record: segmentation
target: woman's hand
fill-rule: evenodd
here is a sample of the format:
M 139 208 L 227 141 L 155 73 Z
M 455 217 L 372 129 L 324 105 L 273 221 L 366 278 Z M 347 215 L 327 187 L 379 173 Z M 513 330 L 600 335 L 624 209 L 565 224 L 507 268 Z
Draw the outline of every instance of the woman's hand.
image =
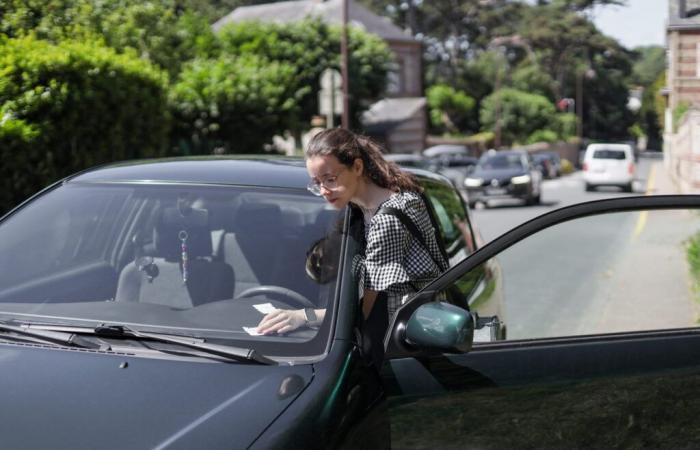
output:
M 306 318 L 304 310 L 286 310 L 278 309 L 266 315 L 258 325 L 257 330 L 260 334 L 269 334 L 273 333 L 282 334 L 292 331 L 302 326 L 306 323 Z

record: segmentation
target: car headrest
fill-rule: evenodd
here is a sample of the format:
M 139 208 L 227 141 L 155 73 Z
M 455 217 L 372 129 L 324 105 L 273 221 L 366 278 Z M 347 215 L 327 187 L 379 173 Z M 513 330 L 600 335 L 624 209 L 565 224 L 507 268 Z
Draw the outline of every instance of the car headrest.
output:
M 181 238 L 186 236 L 186 245 L 189 258 L 211 256 L 213 251 L 209 222 L 208 211 L 204 209 L 190 208 L 184 211 L 174 207 L 164 208 L 156 223 L 154 232 L 155 255 L 170 260 L 178 260 L 181 256 Z
M 252 234 L 261 236 L 264 240 L 274 238 L 274 235 L 268 234 L 276 232 L 280 230 L 282 226 L 282 213 L 279 206 L 274 204 L 254 203 L 242 203 L 236 210 L 233 219 L 232 227 L 234 232 L 247 235 Z

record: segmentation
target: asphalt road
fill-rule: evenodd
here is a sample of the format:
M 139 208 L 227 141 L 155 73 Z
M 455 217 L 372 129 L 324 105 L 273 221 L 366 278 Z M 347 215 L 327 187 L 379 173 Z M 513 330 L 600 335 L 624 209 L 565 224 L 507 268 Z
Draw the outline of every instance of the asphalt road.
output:
M 686 241 L 700 229 L 700 213 L 684 211 L 659 211 L 646 213 L 620 213 L 593 217 L 558 225 L 528 239 L 508 249 L 498 258 L 503 270 L 504 290 L 509 338 L 515 339 L 575 335 L 695 326 L 697 322 L 696 294 L 691 285 L 686 258 Z M 641 159 L 638 165 L 638 178 L 634 194 L 624 193 L 612 188 L 594 193 L 585 192 L 580 172 L 544 183 L 542 205 L 527 207 L 516 202 L 502 201 L 487 209 L 475 209 L 474 216 L 483 238 L 488 241 L 522 222 L 553 209 L 574 203 L 614 196 L 643 194 L 648 188 L 647 179 L 652 161 Z
M 581 202 L 611 197 L 635 195 L 643 195 L 647 189 L 649 170 L 652 163 L 658 160 L 640 158 L 637 165 L 637 177 L 634 184 L 634 193 L 625 193 L 614 187 L 602 187 L 593 192 L 585 192 L 581 171 L 555 179 L 543 181 L 541 204 L 533 206 L 524 206 L 521 201 L 508 199 L 491 201 L 488 208 L 478 204 L 472 211 L 475 220 L 479 227 L 483 240 L 487 242 L 516 226 L 532 218 L 558 208 Z

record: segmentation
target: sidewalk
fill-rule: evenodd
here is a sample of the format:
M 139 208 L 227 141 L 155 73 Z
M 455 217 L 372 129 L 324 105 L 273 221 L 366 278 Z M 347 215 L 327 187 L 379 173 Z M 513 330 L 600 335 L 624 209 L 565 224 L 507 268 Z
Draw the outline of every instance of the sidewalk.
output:
M 674 183 L 666 169 L 663 160 L 658 160 L 651 162 L 649 172 L 644 189 L 646 195 L 660 195 L 679 194 L 680 192 L 678 186 Z

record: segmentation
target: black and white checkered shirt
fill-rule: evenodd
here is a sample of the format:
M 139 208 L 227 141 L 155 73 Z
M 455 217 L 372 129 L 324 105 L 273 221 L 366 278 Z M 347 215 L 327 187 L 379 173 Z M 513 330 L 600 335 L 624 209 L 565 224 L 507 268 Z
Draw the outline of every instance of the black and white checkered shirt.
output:
M 410 233 L 397 217 L 387 214 L 374 214 L 365 230 L 366 246 L 364 255 L 356 259 L 354 265 L 363 290 L 386 291 L 390 317 L 410 294 L 414 293 L 437 276 L 448 266 L 439 247 L 427 209 L 420 195 L 413 192 L 394 193 L 390 198 L 381 204 L 377 210 L 384 206 L 396 208 L 404 212 L 414 223 L 423 235 L 427 249 Z M 441 262 L 442 268 L 438 267 L 434 261 Z

